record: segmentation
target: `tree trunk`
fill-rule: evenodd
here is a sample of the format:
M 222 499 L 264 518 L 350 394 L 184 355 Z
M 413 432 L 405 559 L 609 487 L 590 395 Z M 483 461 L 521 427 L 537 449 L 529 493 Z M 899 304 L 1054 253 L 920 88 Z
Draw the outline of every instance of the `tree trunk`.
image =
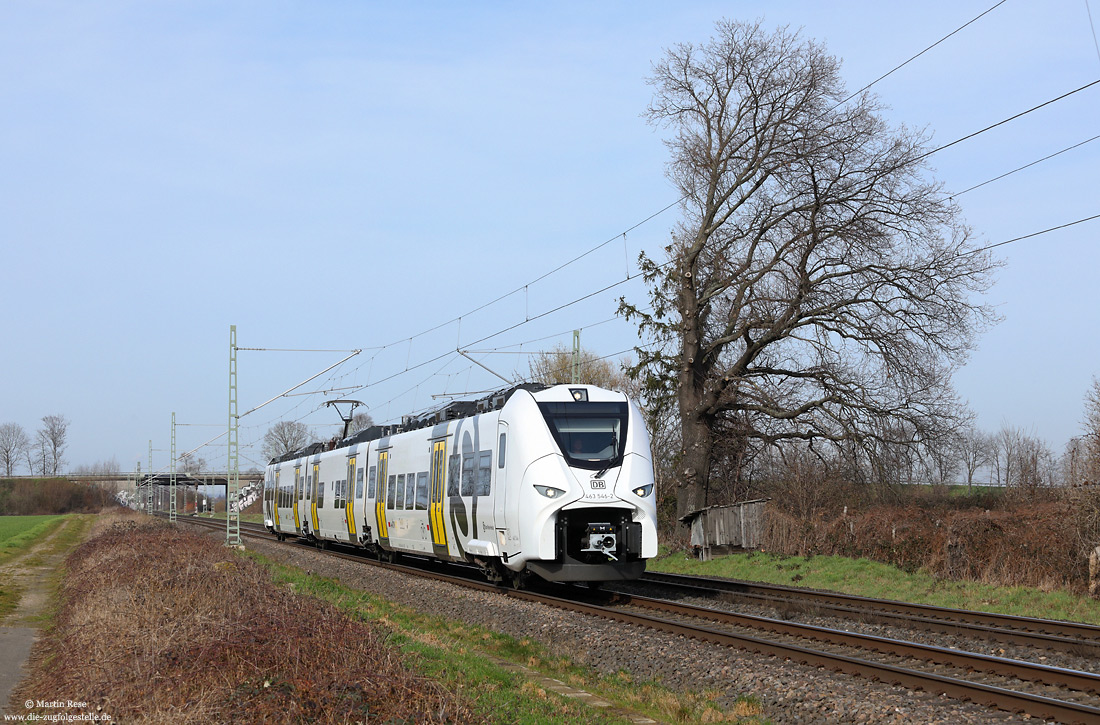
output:
M 680 488 L 677 493 L 677 519 L 704 507 L 708 504 L 708 490 L 714 434 L 708 422 L 686 414 L 683 419 L 682 434 L 683 444 L 682 467 L 680 479 Z

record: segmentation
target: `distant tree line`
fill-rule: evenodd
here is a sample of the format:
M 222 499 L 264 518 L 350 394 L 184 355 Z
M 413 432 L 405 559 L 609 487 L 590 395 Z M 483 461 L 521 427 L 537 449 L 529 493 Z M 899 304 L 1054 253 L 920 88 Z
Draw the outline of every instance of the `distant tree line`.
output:
M 63 415 L 46 415 L 41 420 L 42 425 L 31 438 L 20 424 L 11 422 L 0 424 L 0 467 L 6 476 L 15 475 L 23 467 L 30 475 L 49 476 L 59 475 L 65 462 L 63 457 L 68 444 L 68 432 L 69 422 Z

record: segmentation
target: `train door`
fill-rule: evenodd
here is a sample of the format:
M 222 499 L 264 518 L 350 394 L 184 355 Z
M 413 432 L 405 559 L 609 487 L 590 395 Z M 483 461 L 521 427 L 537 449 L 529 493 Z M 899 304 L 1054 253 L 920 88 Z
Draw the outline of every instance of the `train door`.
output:
M 507 452 L 508 424 L 503 421 L 498 421 L 497 432 L 497 447 L 493 463 L 495 483 L 492 492 L 494 503 L 494 515 L 498 550 L 503 558 L 506 552 L 509 523 L 507 516 L 507 499 L 511 493 L 507 484 L 506 468 L 507 464 Z
M 324 506 L 324 489 L 319 476 L 319 463 L 313 463 L 312 468 L 312 477 L 310 483 L 313 490 L 313 498 L 311 508 L 312 526 L 315 537 L 320 535 L 318 515 L 318 508 Z
M 443 502 L 445 490 L 446 447 L 446 439 L 433 441 L 430 468 L 429 527 L 432 539 L 433 553 L 440 558 L 449 558 L 445 522 L 443 511 Z
M 278 469 L 274 473 L 274 480 L 269 482 L 272 484 L 269 492 L 270 497 L 265 496 L 266 502 L 270 507 L 268 515 L 273 520 L 275 529 L 279 530 L 280 518 L 278 511 L 278 504 L 282 502 L 278 498 L 280 491 L 280 475 Z
M 386 516 L 386 500 L 388 464 L 389 450 L 378 452 L 378 486 L 375 507 L 378 537 L 381 544 L 389 546 L 388 528 Z
M 296 533 L 300 535 L 306 527 L 305 525 L 304 512 L 299 516 L 299 502 L 302 498 L 303 492 L 302 493 L 301 470 L 300 465 L 296 465 L 294 472 L 294 481 L 293 488 L 290 492 L 292 501 L 294 526 Z
M 356 482 L 356 458 L 354 455 L 348 458 L 348 462 L 346 482 L 344 485 L 344 492 L 346 500 L 345 505 L 345 520 L 349 542 L 354 542 L 356 534 L 355 529 L 354 504 L 355 500 L 361 498 L 362 494 L 362 485 L 363 481 L 361 468 L 358 472 L 358 479 Z M 353 484 L 355 487 L 355 496 L 354 498 L 348 493 Z

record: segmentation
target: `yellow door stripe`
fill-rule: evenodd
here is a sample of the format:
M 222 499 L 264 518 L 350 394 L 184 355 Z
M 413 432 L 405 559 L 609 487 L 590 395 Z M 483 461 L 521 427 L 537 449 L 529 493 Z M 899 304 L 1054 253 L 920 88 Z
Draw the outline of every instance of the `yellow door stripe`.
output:
M 355 474 L 356 458 L 352 456 L 348 463 L 348 474 L 344 492 L 347 499 L 346 504 L 346 518 L 349 537 L 349 541 L 354 541 L 356 537 L 353 510 L 354 495 L 355 482 L 354 478 Z
M 432 530 L 433 544 L 440 546 L 447 546 L 447 540 L 442 510 L 445 459 L 445 442 L 434 443 L 433 450 L 432 483 L 431 488 L 430 519 Z
M 376 500 L 376 521 L 378 526 L 379 538 L 388 540 L 388 525 L 386 519 L 386 486 L 388 463 L 388 452 L 379 452 L 378 467 L 378 477 L 376 490 L 378 494 Z

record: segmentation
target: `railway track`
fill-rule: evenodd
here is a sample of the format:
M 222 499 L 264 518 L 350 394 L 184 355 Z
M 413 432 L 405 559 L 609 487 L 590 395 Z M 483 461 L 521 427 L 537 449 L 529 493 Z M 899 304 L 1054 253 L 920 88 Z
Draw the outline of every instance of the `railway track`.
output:
M 789 659 L 799 663 L 945 695 L 1010 711 L 1062 722 L 1100 723 L 1100 675 L 1016 660 L 744 614 L 621 592 L 610 593 L 598 601 L 588 592 L 569 597 L 528 590 L 512 590 L 467 577 L 394 564 L 386 564 L 331 548 L 328 554 L 485 591 L 495 591 L 511 597 L 704 641 Z M 816 606 L 867 613 L 843 596 L 812 593 L 838 597 L 832 604 L 823 598 Z M 242 524 L 242 536 L 273 538 L 262 526 Z M 224 530 L 224 522 L 189 518 L 180 520 Z M 965 626 L 962 610 L 945 610 L 956 614 L 951 626 Z M 719 590 L 712 579 L 699 586 Z M 999 615 L 974 614 L 984 618 L 1000 619 Z M 758 587 L 736 581 L 733 586 Z M 981 626 L 1004 626 L 988 621 Z M 645 579 L 665 577 L 648 573 Z M 781 596 L 773 590 L 763 596 Z M 692 586 L 680 580 L 677 586 Z M 890 602 L 903 608 L 913 606 Z M 928 613 L 913 616 L 929 618 Z
M 1069 652 L 1078 656 L 1100 657 L 1100 626 L 1087 624 L 947 608 L 750 582 L 652 572 L 647 572 L 639 581 L 675 596 L 688 596 L 759 605 L 789 612 L 809 612 L 861 621 L 968 637 L 996 642 Z

